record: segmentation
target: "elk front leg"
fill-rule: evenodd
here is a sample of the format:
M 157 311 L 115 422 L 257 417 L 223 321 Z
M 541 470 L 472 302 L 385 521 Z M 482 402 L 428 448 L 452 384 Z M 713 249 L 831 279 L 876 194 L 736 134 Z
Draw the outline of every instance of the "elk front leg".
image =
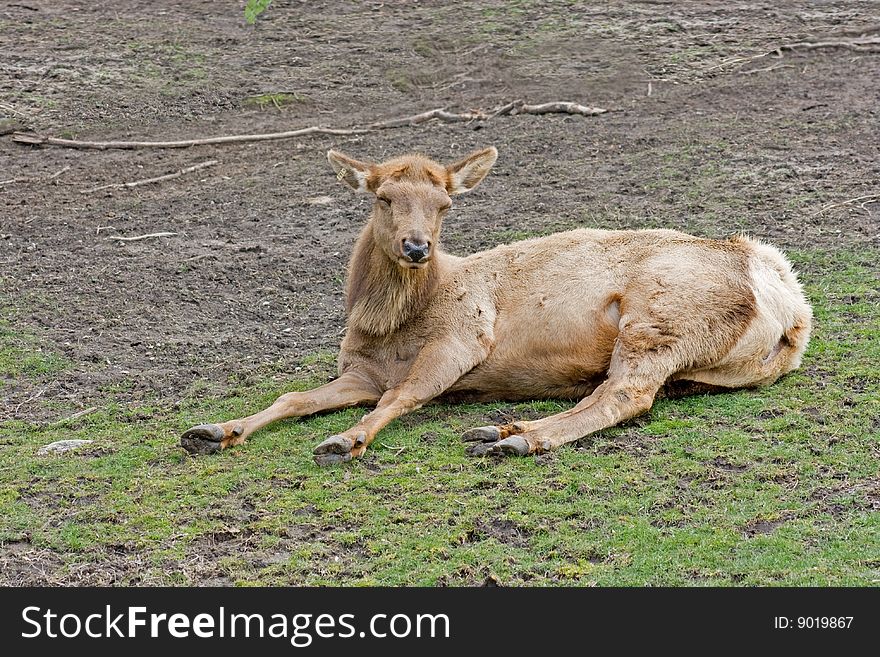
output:
M 443 346 L 438 345 L 425 347 L 410 367 L 410 375 L 398 385 L 383 394 L 375 410 L 364 416 L 360 422 L 343 433 L 329 437 L 314 449 L 314 460 L 319 465 L 331 465 L 345 462 L 362 455 L 381 429 L 399 416 L 415 410 L 444 392 L 464 374 L 478 364 L 486 355 L 487 349 L 483 344 L 471 346 L 458 341 L 451 341 Z
M 461 437 L 465 442 L 477 442 L 466 450 L 469 455 L 476 456 L 491 454 L 522 456 L 550 451 L 568 443 L 641 414 L 650 409 L 661 383 L 641 385 L 609 379 L 570 410 L 535 421 L 516 422 L 508 425 L 482 427 L 465 432 Z
M 379 401 L 375 410 L 364 416 L 358 424 L 343 433 L 329 437 L 317 446 L 314 451 L 314 460 L 319 465 L 330 465 L 346 462 L 363 454 L 380 430 L 393 420 L 402 415 L 418 408 L 435 396 L 418 395 L 414 396 L 405 383 L 401 388 L 387 391 Z
M 181 436 L 180 445 L 192 454 L 210 454 L 226 448 L 244 443 L 247 437 L 255 431 L 277 420 L 292 417 L 300 417 L 320 412 L 374 402 L 380 398 L 381 392 L 371 381 L 352 372 L 348 372 L 331 382 L 312 390 L 303 392 L 292 392 L 282 395 L 269 407 L 253 415 L 218 424 L 207 424 L 199 425 L 188 430 Z

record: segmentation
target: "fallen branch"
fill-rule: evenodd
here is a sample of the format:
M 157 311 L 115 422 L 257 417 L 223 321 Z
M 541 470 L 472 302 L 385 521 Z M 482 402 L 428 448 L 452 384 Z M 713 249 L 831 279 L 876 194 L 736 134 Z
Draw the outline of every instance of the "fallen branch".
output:
M 213 166 L 218 164 L 219 160 L 209 160 L 189 167 L 183 168 L 173 173 L 152 178 L 123 183 L 115 183 L 103 185 L 85 190 L 80 190 L 82 194 L 92 193 L 107 189 L 132 188 L 143 185 L 156 183 L 180 177 L 186 174 Z
M 755 69 L 751 69 L 743 71 L 744 74 L 753 74 L 763 72 L 767 72 L 780 69 L 789 68 L 795 68 L 794 65 L 788 64 L 782 64 L 773 66 Z
M 589 107 L 570 102 L 555 102 L 533 105 L 526 104 L 523 100 L 515 100 L 497 109 L 486 118 L 489 119 L 504 115 L 529 114 L 533 114 L 537 115 L 551 113 L 561 113 L 576 114 L 586 116 L 591 116 L 606 113 L 606 109 L 593 107 Z
M 52 384 L 49 385 L 39 390 L 37 393 L 21 402 L 16 406 L 13 412 L 13 418 L 17 414 L 22 406 L 26 404 L 36 400 L 49 390 Z
M 438 108 L 426 112 L 406 117 L 368 124 L 367 130 L 378 130 L 417 125 L 433 119 L 438 119 L 445 122 L 466 122 L 476 120 L 484 120 L 488 117 L 482 112 L 478 110 L 473 110 L 462 113 L 454 113 L 446 111 L 444 108 Z
M 444 108 L 438 108 L 410 116 L 371 123 L 364 127 L 356 127 L 343 129 L 314 126 L 285 132 L 226 136 L 176 141 L 84 141 L 58 138 L 27 132 L 14 132 L 12 138 L 15 143 L 38 146 L 56 146 L 80 149 L 157 149 L 186 148 L 197 146 L 290 139 L 315 134 L 345 136 L 365 134 L 379 130 L 418 125 L 434 119 L 446 122 L 486 121 L 505 114 L 535 114 L 562 113 L 592 116 L 607 113 L 606 109 L 581 105 L 571 102 L 554 102 L 531 105 L 518 100 L 491 111 L 474 110 L 458 113 L 448 111 Z M 111 185 L 87 190 L 82 193 L 98 191 Z M 158 181 L 158 180 L 139 181 L 139 185 Z M 128 184 L 116 186 L 134 186 Z
M 159 232 L 132 237 L 116 236 L 111 236 L 105 239 L 114 240 L 121 242 L 134 242 L 149 239 L 174 236 L 178 234 L 174 232 Z
M 829 38 L 852 37 L 864 37 L 871 34 L 880 33 L 880 24 L 871 24 L 844 29 L 827 35 Z
M 99 150 L 116 149 L 133 149 L 156 148 L 164 149 L 179 148 L 188 148 L 193 146 L 286 139 L 313 134 L 347 135 L 362 134 L 369 131 L 363 129 L 343 130 L 324 128 L 314 126 L 309 128 L 279 133 L 226 136 L 202 139 L 160 142 L 116 141 L 102 142 L 72 140 L 44 136 L 33 133 L 14 132 L 12 138 L 14 142 L 31 145 L 49 145 L 81 149 L 95 149 Z
M 367 129 L 384 129 L 416 125 L 432 119 L 438 119 L 445 122 L 456 122 L 487 121 L 502 115 L 564 113 L 591 116 L 607 113 L 606 109 L 594 107 L 589 107 L 570 102 L 554 102 L 542 104 L 530 105 L 521 100 L 515 100 L 487 113 L 481 110 L 470 110 L 466 112 L 458 113 L 447 112 L 444 108 L 439 108 L 411 116 L 370 124 Z
M 502 106 L 496 109 L 493 113 L 488 116 L 488 119 L 493 119 L 497 117 L 513 113 L 520 106 L 524 105 L 524 101 L 520 100 L 515 100 Z
M 51 182 L 70 169 L 69 165 L 51 175 L 45 178 L 41 178 L 40 176 L 22 177 L 18 177 L 0 181 L 0 186 L 13 183 L 32 182 Z
M 518 113 L 536 114 L 537 115 L 551 113 L 561 113 L 576 114 L 586 116 L 592 116 L 607 113 L 606 109 L 594 107 L 589 107 L 570 102 L 552 102 L 543 104 L 533 105 L 524 104 L 518 109 Z
M 808 50 L 813 49 L 842 48 L 857 50 L 866 50 L 870 52 L 876 50 L 870 46 L 880 46 L 880 37 L 869 38 L 831 41 L 811 42 L 799 42 L 784 44 L 766 54 L 781 54 L 782 51 L 794 51 L 800 49 Z
M 64 423 L 93 413 L 98 410 L 98 406 L 94 406 L 83 410 L 79 411 L 68 416 L 60 419 L 51 423 L 51 425 L 56 425 Z
M 838 48 L 850 49 L 863 52 L 880 52 L 880 37 L 873 36 L 869 37 L 862 36 L 861 38 L 818 41 L 803 41 L 782 44 L 766 52 L 750 56 L 732 58 L 705 69 L 704 73 L 738 63 L 741 67 L 749 63 L 770 56 L 783 57 L 783 52 L 790 51 Z
M 872 193 L 838 202 L 829 204 L 825 206 L 811 216 L 814 217 L 818 216 L 834 208 L 849 205 L 861 201 L 861 206 L 863 206 L 875 202 L 880 202 L 880 193 Z
M 60 176 L 71 168 L 69 164 L 47 178 L 48 181 L 54 180 Z
M 12 106 L 6 103 L 0 103 L 0 109 L 2 109 L 16 115 L 27 118 L 28 116 L 27 114 L 16 109 Z

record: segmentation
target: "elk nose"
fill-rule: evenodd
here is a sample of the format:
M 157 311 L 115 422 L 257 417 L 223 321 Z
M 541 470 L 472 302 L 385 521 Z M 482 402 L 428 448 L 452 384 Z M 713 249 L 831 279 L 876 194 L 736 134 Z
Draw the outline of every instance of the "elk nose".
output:
M 410 239 L 404 239 L 402 251 L 404 257 L 415 263 L 420 262 L 428 257 L 430 249 L 430 242 L 420 239 L 408 240 Z

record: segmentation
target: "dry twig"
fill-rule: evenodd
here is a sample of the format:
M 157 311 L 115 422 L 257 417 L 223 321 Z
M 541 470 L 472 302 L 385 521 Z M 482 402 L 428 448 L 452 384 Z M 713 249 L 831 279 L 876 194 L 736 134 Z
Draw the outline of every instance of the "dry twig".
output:
M 49 182 L 54 180 L 70 169 L 70 165 L 64 167 L 60 170 L 45 178 L 38 176 L 34 176 L 18 177 L 0 181 L 0 186 L 8 184 L 26 182 L 43 182 L 41 181 Z
M 450 112 L 443 108 L 438 108 L 410 116 L 371 123 L 366 126 L 343 129 L 314 126 L 285 132 L 243 135 L 236 135 L 176 141 L 83 141 L 58 138 L 26 132 L 14 132 L 12 138 L 14 142 L 27 145 L 46 145 L 82 149 L 146 149 L 190 148 L 194 146 L 290 139 L 315 134 L 346 136 L 364 134 L 379 130 L 417 125 L 435 119 L 446 122 L 486 121 L 505 114 L 533 114 L 564 113 L 591 116 L 606 113 L 606 109 L 581 105 L 571 102 L 554 102 L 532 105 L 516 100 L 492 111 L 472 110 L 460 113 Z M 103 188 L 95 188 L 84 193 L 96 191 Z M 139 182 L 145 184 L 155 180 Z
M 391 450 L 395 450 L 394 456 L 398 456 L 408 448 L 405 446 L 399 446 L 401 447 L 391 445 L 384 443 L 380 443 L 382 447 Z
M 107 189 L 132 188 L 143 185 L 156 183 L 176 178 L 186 174 L 206 168 L 218 164 L 219 160 L 209 160 L 189 167 L 183 168 L 173 173 L 147 179 L 138 180 L 124 183 L 115 183 L 103 185 L 85 190 L 81 190 L 82 194 L 92 193 Z
M 15 417 L 23 405 L 24 405 L 36 400 L 49 390 L 52 384 L 46 386 L 41 389 L 35 394 L 21 402 L 16 406 L 13 412 L 13 417 Z
M 27 117 L 29 116 L 25 113 L 16 109 L 12 106 L 6 103 L 0 103 L 0 108 L 13 114 L 23 117 Z
M 818 216 L 834 208 L 852 204 L 861 201 L 861 206 L 863 206 L 875 202 L 880 202 L 880 193 L 872 193 L 838 202 L 832 203 L 825 206 L 812 215 L 812 217 Z
M 813 42 L 809 41 L 784 44 L 766 54 L 781 54 L 782 51 L 794 51 L 800 49 L 808 50 L 813 49 L 843 48 L 861 51 L 873 52 L 877 50 L 872 46 L 880 46 L 880 37 L 869 37 L 871 38 L 845 39 L 830 41 L 823 41 Z
M 130 237 L 118 236 L 111 236 L 106 239 L 122 242 L 132 242 L 156 238 L 175 236 L 178 234 L 174 232 L 159 232 Z
M 83 410 L 79 411 L 68 416 L 55 421 L 50 424 L 55 425 L 67 422 L 90 414 L 98 410 L 98 406 L 94 406 Z
M 744 74 L 753 74 L 761 72 L 769 72 L 775 70 L 786 68 L 795 68 L 794 65 L 788 64 L 779 65 L 762 68 L 755 69 L 751 69 L 743 71 Z
M 71 168 L 69 164 L 47 178 L 50 181 L 56 179 Z
M 866 36 L 867 32 L 862 32 L 860 38 L 848 39 L 840 39 L 821 41 L 808 41 L 794 42 L 782 44 L 768 51 L 756 55 L 732 58 L 705 69 L 704 73 L 736 64 L 743 66 L 757 60 L 770 56 L 782 57 L 784 52 L 789 51 L 842 48 L 863 52 L 880 52 L 880 37 L 874 36 L 870 37 Z

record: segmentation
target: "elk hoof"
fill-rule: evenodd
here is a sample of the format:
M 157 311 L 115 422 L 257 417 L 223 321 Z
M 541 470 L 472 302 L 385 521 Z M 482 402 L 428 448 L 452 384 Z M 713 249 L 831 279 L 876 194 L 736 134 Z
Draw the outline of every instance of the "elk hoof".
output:
M 313 451 L 314 455 L 335 454 L 348 454 L 354 446 L 352 440 L 342 435 L 335 435 L 328 438 L 316 446 Z
M 217 425 L 211 424 L 202 424 L 188 430 L 181 436 L 180 445 L 189 453 L 195 455 L 206 455 L 215 453 L 221 450 L 221 441 L 225 438 L 225 433 L 223 429 Z
M 468 430 L 463 433 L 461 437 L 462 441 L 467 442 L 497 442 L 501 437 L 501 432 L 498 426 L 485 426 Z
M 342 454 L 330 453 L 314 454 L 313 459 L 317 465 L 323 467 L 337 465 L 350 461 L 352 457 L 350 452 Z
M 492 445 L 492 452 L 504 455 L 519 456 L 525 456 L 529 454 L 531 450 L 528 442 L 521 436 L 515 435 L 504 439 Z
M 486 443 L 480 442 L 475 444 L 471 445 L 466 448 L 466 454 L 473 457 L 485 456 L 492 453 L 494 443 Z

